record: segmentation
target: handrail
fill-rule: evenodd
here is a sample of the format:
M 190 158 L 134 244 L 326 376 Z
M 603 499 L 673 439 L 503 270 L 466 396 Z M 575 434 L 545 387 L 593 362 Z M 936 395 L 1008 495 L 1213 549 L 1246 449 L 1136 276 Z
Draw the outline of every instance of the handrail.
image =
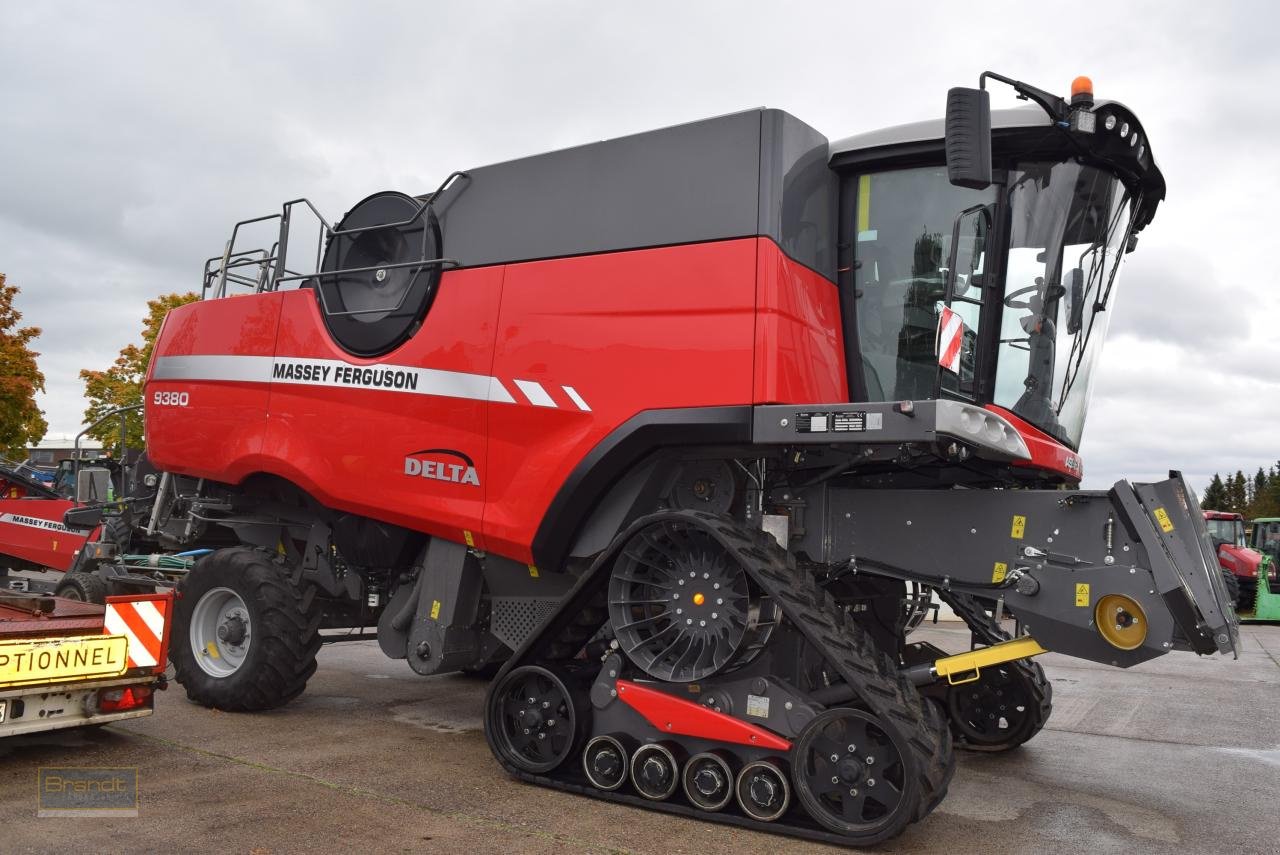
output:
M 80 441 L 84 436 L 104 422 L 113 417 L 119 416 L 120 423 L 121 458 L 120 462 L 121 472 L 121 488 L 122 492 L 127 488 L 128 480 L 127 444 L 126 446 L 127 428 L 126 414 L 132 411 L 141 409 L 144 404 L 137 404 L 118 408 L 108 412 L 77 434 L 74 441 L 73 460 L 73 480 L 78 482 L 78 477 L 81 459 Z
M 469 177 L 467 172 L 455 171 L 449 174 L 433 193 L 418 197 L 419 203 L 411 215 L 401 221 L 349 228 L 338 228 L 327 220 L 309 199 L 301 197 L 284 202 L 280 212 L 239 221 L 233 227 L 231 239 L 225 244 L 223 254 L 205 259 L 202 274 L 201 299 L 225 297 L 229 283 L 252 288 L 255 293 L 277 290 L 281 283 L 305 280 L 315 277 L 333 277 L 382 269 L 415 268 L 437 266 L 448 268 L 461 266 L 457 260 L 437 258 L 368 267 L 321 271 L 324 247 L 335 238 L 386 229 L 404 228 L 420 221 L 456 180 Z M 302 273 L 287 268 L 286 262 L 295 207 L 304 207 L 318 220 L 314 273 Z M 261 248 L 237 251 L 235 245 L 243 226 L 279 220 L 279 236 L 269 249 Z M 347 315 L 368 314 L 398 310 L 399 306 L 390 309 L 384 308 L 337 313 Z M 237 273 L 241 268 L 256 268 L 256 275 Z

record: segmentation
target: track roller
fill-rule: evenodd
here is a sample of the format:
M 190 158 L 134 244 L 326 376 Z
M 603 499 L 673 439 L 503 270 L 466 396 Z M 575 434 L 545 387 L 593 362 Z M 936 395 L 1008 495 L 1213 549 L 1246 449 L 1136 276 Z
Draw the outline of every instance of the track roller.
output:
M 813 818 L 827 828 L 846 836 L 853 842 L 876 842 L 894 834 L 914 818 L 904 808 L 904 791 L 909 784 L 902 759 L 904 750 L 875 716 L 858 709 L 836 708 L 822 713 L 807 725 L 794 745 L 794 774 L 799 801 Z
M 633 785 L 639 794 L 645 798 L 655 801 L 662 801 L 668 798 L 674 793 L 679 782 L 679 764 L 676 754 L 680 749 L 672 743 L 651 743 L 640 746 L 631 757 L 630 777 Z
M 618 789 L 628 778 L 629 764 L 629 753 L 624 744 L 624 737 L 608 735 L 601 735 L 593 738 L 587 743 L 583 755 L 583 763 L 584 771 L 591 784 L 601 790 L 610 791 Z
M 574 696 L 559 675 L 545 667 L 530 665 L 513 669 L 492 690 L 486 705 L 487 722 L 486 729 L 492 745 L 502 757 L 526 772 L 542 773 L 555 769 L 570 755 L 577 740 L 578 718 Z
M 775 763 L 768 761 L 755 761 L 745 766 L 738 775 L 735 790 L 738 805 L 749 817 L 762 822 L 772 822 L 782 817 L 790 805 L 791 793 L 787 777 Z
M 694 756 L 685 765 L 682 776 L 682 783 L 684 794 L 691 804 L 705 811 L 719 811 L 729 803 L 734 794 L 734 777 L 728 756 L 721 752 L 704 752 Z

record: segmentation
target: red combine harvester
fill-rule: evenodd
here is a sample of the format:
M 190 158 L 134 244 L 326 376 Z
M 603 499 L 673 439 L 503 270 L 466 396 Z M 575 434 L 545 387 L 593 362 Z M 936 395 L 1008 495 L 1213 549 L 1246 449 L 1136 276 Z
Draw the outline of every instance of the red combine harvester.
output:
M 30 468 L 0 458 L 0 576 L 7 576 L 7 570 L 40 569 L 51 568 L 65 572 L 71 568 L 88 533 L 73 529 L 62 523 L 65 513 L 77 505 L 37 478 Z
M 832 142 L 788 113 L 761 109 L 456 173 L 429 196 L 377 193 L 322 230 L 316 267 L 301 270 L 293 220 L 319 213 L 304 199 L 237 227 L 224 253 L 206 263 L 205 300 L 171 311 L 158 338 L 146 388 L 149 455 L 162 474 L 138 535 L 166 549 L 216 548 L 183 576 L 175 618 L 177 676 L 193 700 L 232 711 L 276 707 L 303 692 L 326 627 L 375 627 L 380 648 L 423 674 L 501 667 L 486 699 L 486 734 L 498 762 L 520 779 L 607 799 L 754 828 L 849 844 L 881 842 L 926 816 L 943 799 L 955 767 L 953 746 L 999 752 L 1030 740 L 1050 714 L 1050 686 L 1032 656 L 1047 650 L 1127 668 L 1173 650 L 1233 653 L 1239 632 L 1194 495 L 1182 478 L 1082 492 L 1078 447 L 1121 263 L 1166 192 L 1142 123 L 1124 105 L 1096 101 L 1082 78 L 1069 101 L 989 72 L 1036 105 L 992 114 L 985 88 L 950 91 L 946 118 Z M 956 654 L 906 640 L 910 586 L 932 588 L 971 628 L 976 647 Z M 270 219 L 280 227 L 260 250 L 238 248 L 248 228 Z

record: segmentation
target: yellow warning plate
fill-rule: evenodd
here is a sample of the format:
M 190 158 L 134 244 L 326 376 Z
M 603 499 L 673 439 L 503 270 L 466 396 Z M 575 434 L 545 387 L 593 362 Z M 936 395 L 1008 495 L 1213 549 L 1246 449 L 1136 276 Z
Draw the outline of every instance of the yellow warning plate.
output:
M 0 687 L 16 686 L 120 675 L 127 669 L 127 640 L 125 636 L 100 635 L 64 638 L 0 641 Z

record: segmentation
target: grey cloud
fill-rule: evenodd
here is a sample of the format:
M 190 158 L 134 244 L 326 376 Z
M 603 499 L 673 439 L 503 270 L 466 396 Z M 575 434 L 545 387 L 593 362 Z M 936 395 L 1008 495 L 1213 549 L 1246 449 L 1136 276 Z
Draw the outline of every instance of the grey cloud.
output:
M 1169 181 L 1169 198 L 1128 264 L 1082 450 L 1090 485 L 1127 474 L 1155 478 L 1172 465 L 1200 477 L 1225 468 L 1250 468 L 1275 457 L 1280 396 L 1239 380 L 1260 365 L 1280 365 L 1273 319 L 1279 316 L 1269 252 L 1280 174 L 1270 167 L 1280 115 L 1257 101 L 1280 84 L 1280 58 L 1271 46 L 1278 14 L 1266 3 L 1158 3 L 1057 7 L 993 1 L 970 19 L 941 6 L 893 10 L 837 3 L 516 3 L 223 3 L 214 8 L 43 3 L 9 5 L 0 60 L 0 269 L 23 288 L 19 307 L 46 331 L 39 344 L 50 391 L 42 400 L 55 432 L 76 432 L 83 406 L 78 368 L 108 365 L 122 344 L 136 337 L 148 297 L 196 287 L 200 262 L 219 251 L 234 221 L 276 210 L 283 199 L 307 195 L 332 219 L 369 192 L 390 188 L 422 193 L 453 170 L 763 104 L 791 110 L 832 137 L 938 115 L 948 86 L 970 84 L 985 67 L 1060 90 L 1079 72 L 1093 75 L 1100 97 L 1116 97 L 1139 111 Z M 1043 50 L 1045 33 L 1065 33 L 1061 49 Z M 1009 92 L 995 91 L 996 105 L 1014 104 Z

